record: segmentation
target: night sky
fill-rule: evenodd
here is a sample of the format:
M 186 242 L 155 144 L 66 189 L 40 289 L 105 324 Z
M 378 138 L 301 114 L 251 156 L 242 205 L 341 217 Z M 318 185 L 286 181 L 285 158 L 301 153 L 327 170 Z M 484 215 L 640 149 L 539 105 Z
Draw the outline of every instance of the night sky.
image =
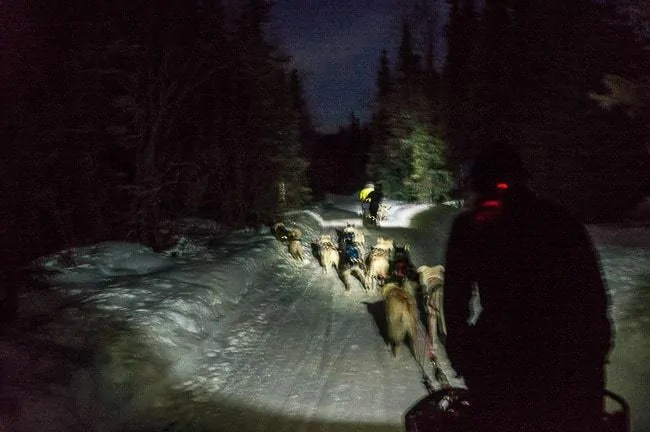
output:
M 381 49 L 387 49 L 391 60 L 395 57 L 399 41 L 399 23 L 400 7 L 397 0 L 278 0 L 273 9 L 274 20 L 270 31 L 279 38 L 285 51 L 292 56 L 294 64 L 302 73 L 306 95 L 316 128 L 323 133 L 336 132 L 340 125 L 348 124 L 352 111 L 363 120 L 369 120 L 373 99 L 376 91 L 375 84 Z
M 273 21 L 269 29 L 271 38 L 288 54 L 293 57 L 293 66 L 298 68 L 303 78 L 303 84 L 316 129 L 322 132 L 336 132 L 340 126 L 348 123 L 352 111 L 363 120 L 369 120 L 376 89 L 375 84 L 381 49 L 387 49 L 392 62 L 396 54 L 400 37 L 399 19 L 408 2 L 404 0 L 276 0 L 272 13 Z M 3 49 L 9 50 L 8 59 L 29 61 L 30 52 L 24 46 L 29 40 L 26 29 L 18 24 L 24 21 L 18 17 L 25 14 L 24 8 L 12 3 L 10 13 L 2 15 L 14 17 L 8 22 L 1 18 L 6 37 L 13 43 L 5 43 Z M 438 33 L 442 34 L 446 4 L 445 0 L 431 0 L 441 11 Z M 1 69 L 0 77 L 6 82 L 12 71 L 12 65 L 6 63 Z M 437 61 L 439 66 L 443 57 L 444 42 L 440 38 Z M 12 54 L 22 53 L 17 57 Z

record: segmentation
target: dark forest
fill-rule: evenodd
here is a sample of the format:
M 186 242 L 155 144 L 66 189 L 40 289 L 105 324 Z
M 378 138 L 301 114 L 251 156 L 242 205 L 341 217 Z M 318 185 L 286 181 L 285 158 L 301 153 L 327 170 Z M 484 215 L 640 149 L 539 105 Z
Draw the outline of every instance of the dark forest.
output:
M 378 71 L 372 120 L 362 123 L 354 112 L 337 134 L 321 135 L 313 126 L 300 71 L 289 67 L 290 54 L 283 51 L 264 30 L 273 17 L 273 5 L 263 0 L 246 0 L 239 8 L 211 2 L 164 1 L 110 2 L 92 1 L 59 3 L 35 1 L 19 10 L 21 47 L 5 47 L 12 58 L 3 75 L 0 123 L 2 138 L 2 240 L 6 265 L 18 267 L 41 255 L 64 248 L 105 240 L 128 239 L 161 248 L 167 243 L 159 228 L 164 221 L 185 216 L 207 217 L 231 228 L 262 226 L 278 219 L 283 211 L 321 200 L 326 193 L 352 193 L 368 180 L 381 183 L 388 197 L 413 201 L 439 202 L 457 194 L 467 165 L 485 139 L 504 138 L 519 146 L 532 174 L 533 189 L 564 204 L 586 222 L 613 221 L 649 194 L 648 43 L 627 14 L 613 3 L 582 0 L 567 2 L 486 0 L 481 8 L 471 0 L 450 0 L 445 35 L 447 54 L 443 67 L 435 67 L 431 12 L 417 14 L 424 19 L 402 18 L 393 63 L 389 59 L 393 46 L 377 51 Z

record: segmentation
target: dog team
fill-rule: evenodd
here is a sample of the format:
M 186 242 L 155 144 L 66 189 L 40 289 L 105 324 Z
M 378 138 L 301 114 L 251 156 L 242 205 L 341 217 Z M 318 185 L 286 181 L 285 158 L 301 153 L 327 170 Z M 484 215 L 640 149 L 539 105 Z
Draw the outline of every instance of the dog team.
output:
M 344 229 L 336 229 L 337 238 L 333 239 L 331 234 L 322 234 L 319 238 L 312 241 L 312 249 L 319 261 L 324 273 L 328 273 L 333 266 L 347 291 L 351 290 L 350 279 L 353 276 L 359 281 L 366 292 L 377 292 L 382 295 L 385 305 L 388 339 L 393 356 L 396 356 L 399 348 L 408 338 L 413 342 L 416 337 L 417 322 L 419 318 L 418 299 L 425 309 L 428 340 L 434 347 L 439 336 L 444 337 L 446 332 L 442 303 L 444 280 L 444 267 L 440 265 L 431 266 L 423 265 L 416 268 L 412 263 L 408 245 L 399 246 L 391 239 L 379 237 L 367 253 L 364 232 L 349 223 Z M 273 225 L 272 232 L 278 241 L 287 242 L 289 254 L 296 260 L 303 261 L 305 252 L 301 242 L 302 232 L 297 228 L 289 228 L 280 222 Z

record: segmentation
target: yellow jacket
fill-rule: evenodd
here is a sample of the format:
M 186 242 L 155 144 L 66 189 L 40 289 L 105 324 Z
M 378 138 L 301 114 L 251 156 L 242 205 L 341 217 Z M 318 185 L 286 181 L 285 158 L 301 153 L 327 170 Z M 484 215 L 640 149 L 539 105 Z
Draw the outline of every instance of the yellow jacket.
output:
M 366 187 L 359 192 L 359 200 L 362 202 L 364 202 L 369 194 L 370 194 L 370 192 L 374 191 L 374 188 L 372 187 Z

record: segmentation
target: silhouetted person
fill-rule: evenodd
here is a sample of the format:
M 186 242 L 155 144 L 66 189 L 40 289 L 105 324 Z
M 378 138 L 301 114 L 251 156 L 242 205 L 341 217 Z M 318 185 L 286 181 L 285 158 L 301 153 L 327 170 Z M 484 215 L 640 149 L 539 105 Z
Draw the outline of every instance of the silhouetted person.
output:
M 369 206 L 369 213 L 370 215 L 376 223 L 377 221 L 376 219 L 379 207 L 383 199 L 383 194 L 381 185 L 376 185 L 374 190 L 368 194 L 367 199 L 370 201 Z
M 475 416 L 473 430 L 506 431 L 592 431 L 598 427 L 603 411 L 604 367 L 611 344 L 611 329 L 608 313 L 609 301 L 596 252 L 583 225 L 558 206 L 537 196 L 526 186 L 527 174 L 516 151 L 506 144 L 495 143 L 486 147 L 477 159 L 470 173 L 471 188 L 476 195 L 473 207 L 455 218 L 447 249 L 444 308 L 448 329 L 446 350 L 454 370 L 463 377 L 472 396 Z M 477 291 L 482 309 L 474 322 L 468 320 L 474 312 L 470 300 Z
M 360 191 L 358 196 L 362 211 L 362 216 L 364 219 L 368 217 L 369 211 L 370 199 L 369 201 L 368 196 L 375 188 L 374 184 L 371 182 L 365 184 L 364 188 Z

